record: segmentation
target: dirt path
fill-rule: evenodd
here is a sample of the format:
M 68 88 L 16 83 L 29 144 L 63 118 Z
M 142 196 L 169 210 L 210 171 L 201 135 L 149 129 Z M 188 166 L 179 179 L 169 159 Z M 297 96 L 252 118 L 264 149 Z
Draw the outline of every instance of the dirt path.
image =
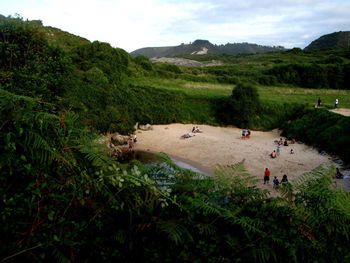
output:
M 340 108 L 336 109 L 330 110 L 332 112 L 346 116 L 350 116 L 350 109 L 344 108 Z

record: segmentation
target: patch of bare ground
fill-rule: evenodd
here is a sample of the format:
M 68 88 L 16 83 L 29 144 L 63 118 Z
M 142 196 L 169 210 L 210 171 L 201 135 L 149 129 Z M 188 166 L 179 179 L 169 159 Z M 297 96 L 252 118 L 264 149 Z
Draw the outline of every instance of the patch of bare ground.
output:
M 343 115 L 344 116 L 350 116 L 350 109 L 344 108 L 336 108 L 338 109 L 329 110 L 332 112 Z

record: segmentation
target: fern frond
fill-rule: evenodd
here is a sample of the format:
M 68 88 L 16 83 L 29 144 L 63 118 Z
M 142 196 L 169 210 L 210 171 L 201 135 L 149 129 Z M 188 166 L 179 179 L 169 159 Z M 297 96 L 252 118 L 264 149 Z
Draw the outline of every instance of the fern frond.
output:
M 53 255 L 55 259 L 58 259 L 56 260 L 60 263 L 69 263 L 71 262 L 61 251 L 56 248 L 54 248 L 53 251 Z
M 185 240 L 189 240 L 193 241 L 192 237 L 186 228 L 180 224 L 176 222 L 166 221 L 161 221 L 163 222 L 158 222 L 157 225 L 161 232 L 162 232 L 168 235 L 169 239 L 173 241 L 177 245 L 184 241 Z

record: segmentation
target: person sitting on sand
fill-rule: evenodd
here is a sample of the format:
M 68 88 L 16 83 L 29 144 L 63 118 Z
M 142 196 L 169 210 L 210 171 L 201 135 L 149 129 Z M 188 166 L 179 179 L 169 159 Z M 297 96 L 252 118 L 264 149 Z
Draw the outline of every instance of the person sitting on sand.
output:
M 242 129 L 242 137 L 245 137 L 246 135 L 246 129 Z
M 290 142 L 290 144 L 295 144 L 296 141 L 295 138 L 292 138 Z
M 195 129 L 193 132 L 196 133 L 202 133 L 202 132 L 197 125 Z
M 247 131 L 246 136 L 249 137 L 250 137 L 251 133 L 251 132 L 248 128 Z
M 288 183 L 288 179 L 286 174 L 284 174 L 281 181 L 281 185 L 286 185 Z
M 336 168 L 336 173 L 335 178 L 338 179 L 343 179 L 344 177 L 344 175 L 340 172 L 339 168 Z
M 279 141 L 278 140 L 278 145 L 283 145 L 283 139 L 281 137 Z
M 286 138 L 283 145 L 285 146 L 288 146 L 288 142 Z
M 187 138 L 191 138 L 192 136 L 188 133 L 185 134 L 180 137 L 186 139 Z
M 195 133 L 196 128 L 194 126 L 192 129 L 192 133 Z
M 270 155 L 271 158 L 276 158 L 277 156 L 275 149 Z
M 290 151 L 290 154 L 294 154 L 294 150 L 292 148 Z

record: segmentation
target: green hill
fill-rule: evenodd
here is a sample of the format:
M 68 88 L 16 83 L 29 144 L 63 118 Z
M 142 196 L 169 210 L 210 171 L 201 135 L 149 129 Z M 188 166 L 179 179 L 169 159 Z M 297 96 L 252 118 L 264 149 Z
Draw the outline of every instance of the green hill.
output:
M 330 34 L 324 35 L 317 39 L 313 41 L 306 47 L 305 46 L 305 50 L 320 49 L 340 49 L 338 48 L 345 49 L 350 49 L 350 31 L 341 31 L 339 32 L 335 32 Z

